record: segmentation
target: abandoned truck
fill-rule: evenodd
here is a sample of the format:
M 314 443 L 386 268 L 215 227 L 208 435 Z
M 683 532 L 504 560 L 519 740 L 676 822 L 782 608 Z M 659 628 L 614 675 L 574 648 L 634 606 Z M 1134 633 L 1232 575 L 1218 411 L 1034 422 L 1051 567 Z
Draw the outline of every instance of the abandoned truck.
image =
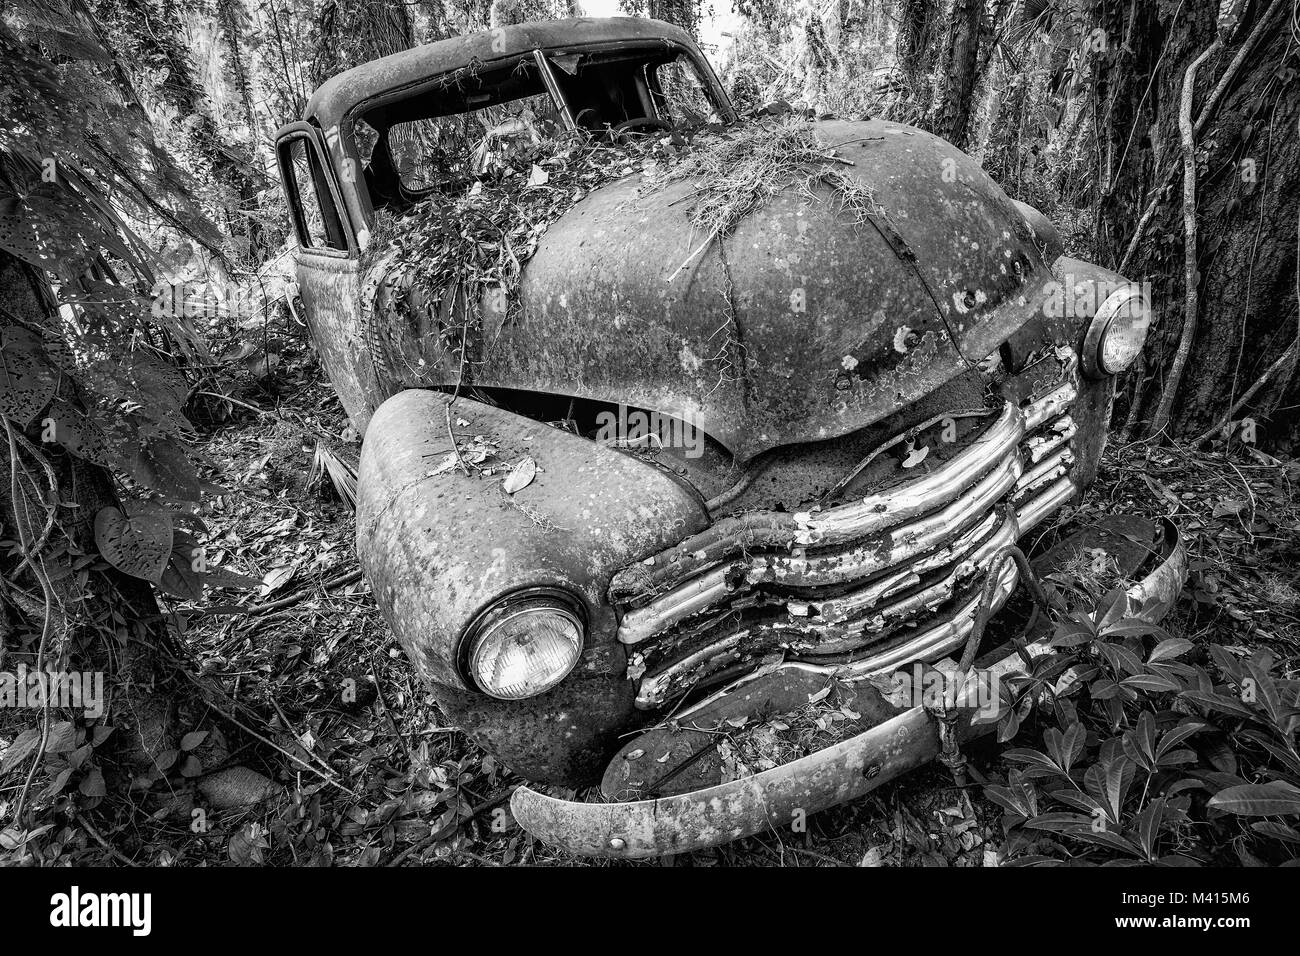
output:
M 847 210 L 822 179 L 774 189 L 724 230 L 703 236 L 691 208 L 717 182 L 653 177 L 643 162 L 575 196 L 538 236 L 507 304 L 469 276 L 434 295 L 412 280 L 419 268 L 378 248 L 399 248 L 422 210 L 514 175 L 545 196 L 545 164 L 509 171 L 512 156 L 539 155 L 552 135 L 614 145 L 653 140 L 689 145 L 693 131 L 723 142 L 761 120 L 741 120 L 697 46 L 683 30 L 650 19 L 559 19 L 453 38 L 381 58 L 328 80 L 276 142 L 297 241 L 297 283 L 319 354 L 350 419 L 363 435 L 357 513 L 358 555 L 384 617 L 447 717 L 529 782 L 511 797 L 516 821 L 540 838 L 588 855 L 643 857 L 719 844 L 850 799 L 937 756 L 956 766 L 961 742 L 991 728 L 997 716 L 964 696 L 940 706 L 901 697 L 891 675 L 917 665 L 945 674 L 971 667 L 977 642 L 1030 567 L 1011 553 L 1094 481 L 1118 374 L 1141 352 L 1151 309 L 1142 288 L 1103 268 L 1063 256 L 1059 234 L 1041 213 L 1009 199 L 972 159 L 935 136 L 892 122 L 805 119 L 817 152 L 865 202 Z M 829 699 L 850 732 L 776 760 L 741 761 L 727 743 L 731 731 Z M 1186 559 L 1175 528 L 1150 529 L 1129 596 L 1133 614 L 1157 615 L 1182 585 Z M 1040 644 L 985 652 L 973 674 L 1010 676 Z M 672 425 L 625 435 L 632 420 Z

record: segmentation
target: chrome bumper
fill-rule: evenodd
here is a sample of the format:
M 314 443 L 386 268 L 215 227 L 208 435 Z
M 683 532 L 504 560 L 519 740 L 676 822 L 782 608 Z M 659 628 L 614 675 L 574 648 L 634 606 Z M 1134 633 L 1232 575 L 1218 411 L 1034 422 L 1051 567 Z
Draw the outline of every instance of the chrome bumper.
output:
M 857 736 L 793 762 L 719 786 L 661 799 L 618 803 L 586 803 L 556 799 L 522 786 L 512 795 L 511 812 L 522 827 L 543 841 L 586 856 L 640 858 L 699 850 L 764 831 L 789 826 L 798 812 L 809 814 L 853 799 L 935 758 L 940 750 L 938 721 L 923 707 L 916 706 Z M 1181 589 L 1187 575 L 1187 553 L 1176 531 L 1161 565 L 1128 593 L 1135 616 L 1157 621 Z M 957 731 L 966 740 L 993 731 L 1001 714 L 995 709 L 962 711 Z M 1020 655 L 1011 652 L 986 670 L 991 680 L 1002 680 L 1024 671 Z M 825 670 L 842 682 L 868 677 L 866 670 L 849 665 Z M 1042 641 L 1027 648 L 1032 657 L 1049 651 L 1048 644 Z M 935 646 L 954 647 L 962 641 L 950 634 Z M 975 699 L 961 699 L 957 706 L 975 707 Z

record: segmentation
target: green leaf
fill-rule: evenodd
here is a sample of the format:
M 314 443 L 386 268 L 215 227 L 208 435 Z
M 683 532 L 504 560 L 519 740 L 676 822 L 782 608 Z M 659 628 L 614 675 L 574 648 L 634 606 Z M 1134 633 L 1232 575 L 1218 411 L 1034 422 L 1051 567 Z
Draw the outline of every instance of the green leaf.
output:
M 1196 647 L 1192 642 L 1182 638 L 1171 638 L 1160 642 L 1154 649 L 1148 659 L 1148 663 L 1154 663 L 1160 661 L 1179 657 Z
M 1266 837 L 1300 845 L 1300 832 L 1295 828 L 1273 821 L 1256 821 L 1250 825 L 1252 830 Z
M 182 752 L 187 752 L 195 749 L 203 743 L 209 735 L 209 731 L 205 730 L 198 730 L 185 734 L 181 741 L 180 748 Z
M 1046 755 L 1038 751 L 1026 748 L 1016 748 L 1005 752 L 1003 756 L 1007 761 L 1027 765 L 1026 776 L 1032 777 L 1046 775 L 1054 775 L 1058 776 L 1067 775 L 1065 770 L 1058 764 Z
M 165 750 L 159 753 L 155 760 L 155 765 L 158 770 L 164 772 L 168 771 L 176 762 L 179 756 L 179 751 L 173 749 L 171 750 Z
M 1142 673 L 1143 669 L 1142 663 L 1131 651 L 1119 644 L 1099 642 L 1096 646 L 1097 650 L 1107 661 L 1115 673 L 1126 675 L 1134 675 Z
M 1286 785 L 1274 782 L 1266 784 L 1252 784 L 1230 787 L 1214 795 L 1208 802 L 1208 806 L 1241 816 L 1263 816 L 1300 814 L 1300 791 L 1286 787 Z
M 1155 748 L 1155 720 L 1150 711 L 1143 711 L 1133 729 L 1123 735 L 1123 749 L 1130 759 L 1149 772 L 1153 771 L 1156 765 Z
M 1148 859 L 1154 858 L 1156 842 L 1158 838 L 1165 808 L 1165 799 L 1157 798 L 1150 803 L 1137 817 L 1139 840 Z
M 1122 637 L 1142 637 L 1154 635 L 1160 637 L 1167 637 L 1166 632 L 1158 625 L 1143 620 L 1130 618 L 1113 625 L 1104 628 L 1101 633 L 1103 637 L 1111 638 Z
M 28 728 L 20 733 L 6 749 L 0 759 L 0 775 L 6 773 L 36 751 L 40 744 L 41 732 L 38 728 Z
M 1122 588 L 1115 588 L 1102 599 L 1093 618 L 1096 622 L 1098 631 L 1104 631 L 1107 627 L 1115 625 L 1127 617 L 1129 601 L 1127 591 Z
M 1155 674 L 1137 674 L 1123 679 L 1120 683 L 1124 686 L 1151 693 L 1166 693 L 1179 691 L 1182 687 L 1177 682 L 1163 676 Z
M 1180 743 L 1208 725 L 1202 722 L 1189 719 L 1182 722 L 1162 735 L 1156 750 L 1156 756 L 1158 760 Z
M 1090 829 L 1094 818 L 1075 813 L 1057 811 L 1040 815 L 1026 821 L 1025 828 L 1035 829 L 1058 833 L 1072 833 L 1081 828 Z
M 1183 690 L 1179 696 L 1202 706 L 1208 709 L 1253 720 L 1257 720 L 1259 716 L 1243 703 L 1235 698 L 1220 694 L 1197 691 Z
M 985 795 L 989 800 L 998 805 L 1011 814 L 1026 817 L 1032 816 L 1032 810 L 1023 800 L 1018 792 L 1010 788 L 996 785 L 989 785 L 984 788 Z
M 1259 701 L 1268 715 L 1275 725 L 1282 729 L 1282 718 L 1284 710 L 1275 682 L 1271 675 L 1253 661 L 1245 663 L 1250 676 L 1242 680 L 1252 682 L 1255 700 Z M 1243 684 L 1243 697 L 1247 685 Z
M 99 768 L 92 768 L 81 781 L 78 789 L 82 795 L 88 797 L 101 797 L 106 795 L 105 781 L 102 772 Z
M 10 326 L 0 329 L 0 414 L 24 428 L 54 399 L 57 387 L 58 373 L 46 356 L 38 336 L 24 328 Z
M 156 584 L 160 581 L 172 548 L 173 530 L 170 515 L 157 512 L 141 512 L 128 516 L 117 508 L 109 506 L 100 510 L 96 516 L 94 530 L 96 546 L 107 562 L 124 573 Z

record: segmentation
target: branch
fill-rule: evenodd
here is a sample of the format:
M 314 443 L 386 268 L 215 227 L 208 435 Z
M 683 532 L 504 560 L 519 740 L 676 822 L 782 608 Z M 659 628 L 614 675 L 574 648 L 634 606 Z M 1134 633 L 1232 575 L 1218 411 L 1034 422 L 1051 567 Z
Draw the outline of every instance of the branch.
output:
M 1208 98 L 1195 124 L 1194 134 L 1199 136 L 1216 110 L 1219 102 L 1225 94 L 1242 66 L 1264 34 L 1270 29 L 1274 21 L 1283 11 L 1291 0 L 1273 0 L 1272 4 L 1260 19 L 1232 61 Z M 1145 210 L 1131 239 L 1118 269 L 1124 275 L 1133 258 L 1149 224 L 1161 202 L 1160 188 Z M 1168 178 L 1172 178 L 1172 169 Z
M 1196 75 L 1203 64 L 1220 49 L 1218 38 L 1188 66 L 1184 79 L 1179 122 L 1182 138 L 1184 179 L 1185 275 L 1186 304 L 1183 325 L 1174 359 L 1151 427 L 1154 434 L 1159 435 L 1167 427 L 1173 402 L 1189 357 L 1196 329 L 1199 303 L 1199 284 L 1197 280 L 1197 174 L 1195 132 L 1192 117 Z

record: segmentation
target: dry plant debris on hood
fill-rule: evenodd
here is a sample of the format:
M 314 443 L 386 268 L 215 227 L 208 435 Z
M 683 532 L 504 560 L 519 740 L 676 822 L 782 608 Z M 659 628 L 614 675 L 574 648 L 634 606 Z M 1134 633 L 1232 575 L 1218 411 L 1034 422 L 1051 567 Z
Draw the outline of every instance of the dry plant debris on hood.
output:
M 768 117 L 737 128 L 704 127 L 685 135 L 675 132 L 614 144 L 574 132 L 536 144 L 515 155 L 501 174 L 486 175 L 459 192 L 434 193 L 400 217 L 382 215 L 361 263 L 364 273 L 401 264 L 434 304 L 450 295 L 474 302 L 484 290 L 503 290 L 509 308 L 516 308 L 522 270 L 548 228 L 593 190 L 630 175 L 640 174 L 639 196 L 676 181 L 693 180 L 699 183 L 691 198 L 690 217 L 706 238 L 691 258 L 783 190 L 797 188 L 812 198 L 816 186 L 829 187 L 850 216 L 859 221 L 875 208 L 869 190 L 843 173 L 849 164 L 817 140 L 814 123 L 801 116 Z

